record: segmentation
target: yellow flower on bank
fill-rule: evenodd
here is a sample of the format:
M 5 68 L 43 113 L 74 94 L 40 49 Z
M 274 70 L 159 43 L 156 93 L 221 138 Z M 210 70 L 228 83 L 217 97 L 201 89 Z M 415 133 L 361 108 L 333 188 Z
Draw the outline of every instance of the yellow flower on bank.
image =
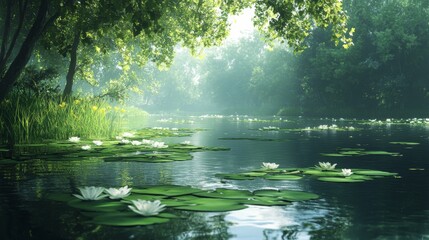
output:
M 59 104 L 59 107 L 62 108 L 66 107 L 66 103 L 65 102 L 61 102 L 61 104 Z
M 123 108 L 121 108 L 120 112 L 121 110 L 121 113 L 123 113 L 127 111 Z
M 97 111 L 98 107 L 99 106 L 92 106 L 92 110 L 95 111 Z
M 74 104 L 78 105 L 78 103 L 79 105 L 81 101 L 79 99 L 75 99 L 77 100 L 74 100 Z

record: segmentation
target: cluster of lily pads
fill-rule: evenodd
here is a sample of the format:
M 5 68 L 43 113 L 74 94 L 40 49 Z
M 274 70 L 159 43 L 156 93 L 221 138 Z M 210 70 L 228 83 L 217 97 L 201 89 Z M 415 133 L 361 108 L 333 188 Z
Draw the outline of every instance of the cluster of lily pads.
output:
M 79 188 L 80 194 L 52 194 L 48 195 L 48 199 L 65 202 L 72 207 L 81 210 L 84 215 L 89 217 L 89 222 L 102 225 L 125 226 L 147 225 L 167 222 L 175 218 L 179 218 L 175 213 L 182 211 L 213 212 L 221 212 L 238 210 L 246 208 L 250 205 L 271 206 L 283 206 L 288 205 L 292 202 L 297 201 L 313 200 L 320 197 L 316 194 L 299 191 L 268 189 L 262 189 L 253 191 L 233 189 L 218 188 L 213 190 L 204 190 L 188 186 L 168 185 L 156 185 L 139 188 L 128 188 L 128 186 L 119 188 L 87 187 Z
M 397 152 L 392 152 L 377 150 L 366 150 L 363 148 L 339 148 L 336 153 L 321 153 L 322 156 L 331 157 L 346 157 L 355 156 L 374 155 L 381 155 L 397 157 L 403 155 Z
M 295 128 L 281 128 L 272 126 L 262 127 L 257 130 L 264 131 L 282 131 L 299 132 L 306 131 L 304 132 L 313 131 L 325 131 L 329 130 L 342 131 L 354 131 L 361 130 L 352 126 L 345 126 L 341 127 L 335 124 L 331 124 L 333 125 L 320 125 L 316 127 Z
M 175 144 L 167 144 L 162 141 L 157 141 L 153 138 L 166 137 L 178 137 L 189 136 L 201 129 L 188 129 L 164 128 L 156 127 L 142 129 L 135 132 L 125 132 L 113 139 L 94 140 L 82 139 L 77 136 L 73 136 L 64 141 L 48 141 L 36 144 L 19 144 L 16 148 L 23 148 L 23 151 L 15 155 L 13 160 L 35 160 L 39 159 L 53 161 L 71 161 L 91 158 L 106 161 L 131 161 L 157 163 L 191 160 L 193 157 L 190 153 L 201 151 L 222 151 L 229 150 L 229 148 L 196 146 L 192 145 L 190 141 L 185 141 Z
M 394 173 L 376 170 L 366 169 L 352 169 L 344 168 L 340 170 L 335 168 L 337 164 L 332 164 L 329 162 L 321 162 L 313 167 L 305 168 L 278 168 L 280 164 L 272 163 L 265 163 L 265 161 L 260 169 L 240 173 L 228 174 L 221 173 L 214 175 L 219 178 L 230 180 L 252 180 L 256 178 L 263 178 L 269 180 L 298 180 L 305 176 L 316 176 L 318 181 L 335 182 L 342 182 L 346 183 L 357 182 L 361 182 L 376 179 L 374 178 L 379 178 L 391 176 L 396 177 L 397 173 Z

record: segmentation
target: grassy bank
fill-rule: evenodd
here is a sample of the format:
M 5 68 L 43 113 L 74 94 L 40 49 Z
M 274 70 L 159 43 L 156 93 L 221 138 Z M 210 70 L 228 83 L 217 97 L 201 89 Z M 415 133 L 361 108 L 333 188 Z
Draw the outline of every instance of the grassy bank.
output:
M 104 100 L 93 98 L 74 98 L 68 99 L 39 97 L 32 95 L 15 95 L 11 96 L 0 104 L 0 142 L 4 144 L 11 135 L 15 143 L 30 143 L 39 142 L 48 139 L 52 139 L 56 140 L 69 138 L 71 136 L 77 136 L 85 138 L 107 138 L 115 136 L 120 130 L 123 115 L 125 111 L 123 108 L 111 106 Z

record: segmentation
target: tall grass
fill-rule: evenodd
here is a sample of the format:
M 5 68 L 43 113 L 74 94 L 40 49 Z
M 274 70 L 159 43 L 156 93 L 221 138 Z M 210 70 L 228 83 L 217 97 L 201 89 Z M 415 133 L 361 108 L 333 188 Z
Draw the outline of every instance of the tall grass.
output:
M 103 100 L 94 98 L 81 98 L 65 99 L 57 98 L 37 97 L 31 94 L 14 94 L 0 104 L 0 141 L 5 142 L 6 136 L 12 136 L 15 143 L 30 143 L 39 142 L 47 139 L 60 140 L 68 139 L 71 136 L 78 136 L 84 138 L 108 138 L 114 136 L 119 132 L 121 124 L 121 111 L 125 111 L 117 107 L 111 107 L 108 103 Z

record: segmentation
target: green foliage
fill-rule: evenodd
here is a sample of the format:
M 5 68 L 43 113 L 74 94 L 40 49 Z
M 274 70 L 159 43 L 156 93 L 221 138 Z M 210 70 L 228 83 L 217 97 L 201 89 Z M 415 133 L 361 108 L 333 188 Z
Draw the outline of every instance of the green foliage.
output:
M 111 137 L 119 131 L 120 125 L 120 112 L 110 106 L 105 102 L 98 99 L 92 99 L 88 98 L 84 99 L 77 98 L 73 99 L 65 99 L 42 97 L 31 94 L 24 94 L 13 94 L 7 99 L 0 104 L 0 122 L 1 136 L 7 136 L 11 133 L 16 143 L 25 143 L 40 142 L 41 140 L 52 139 L 62 140 L 67 139 L 71 136 L 77 136 L 91 138 L 102 138 Z

